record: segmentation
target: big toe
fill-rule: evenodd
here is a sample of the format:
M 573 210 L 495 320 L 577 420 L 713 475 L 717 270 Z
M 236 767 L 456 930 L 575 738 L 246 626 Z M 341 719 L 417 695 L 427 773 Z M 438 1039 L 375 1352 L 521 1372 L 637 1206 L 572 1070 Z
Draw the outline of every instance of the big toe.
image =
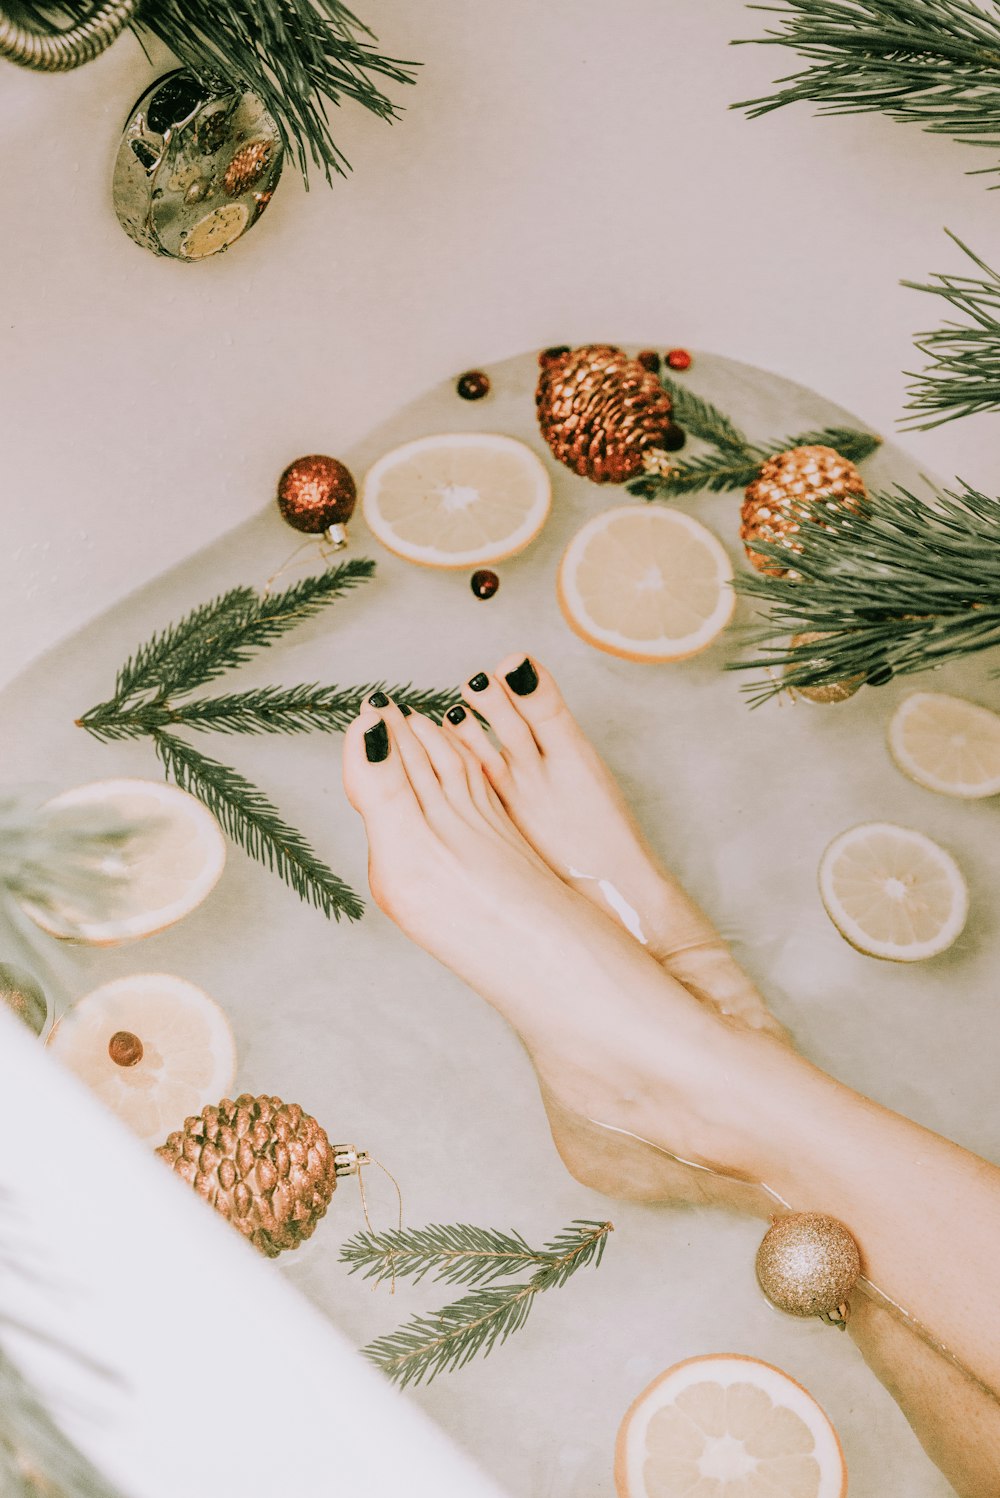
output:
M 576 723 L 553 676 L 543 664 L 534 658 L 515 653 L 503 659 L 491 675 L 505 694 L 509 703 L 529 727 L 540 748 L 545 749 L 547 740 L 552 740 L 569 732 L 580 733 Z
M 414 810 L 418 809 L 401 757 L 393 742 L 392 728 L 376 711 L 366 707 L 348 728 L 344 736 L 343 781 L 348 800 L 369 825 L 394 808 L 397 812 L 406 811 L 408 801 Z

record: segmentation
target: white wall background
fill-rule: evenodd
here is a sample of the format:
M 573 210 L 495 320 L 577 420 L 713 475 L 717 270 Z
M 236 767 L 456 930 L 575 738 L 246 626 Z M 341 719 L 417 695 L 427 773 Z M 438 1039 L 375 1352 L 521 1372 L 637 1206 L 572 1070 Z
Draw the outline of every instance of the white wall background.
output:
M 193 267 L 155 259 L 125 238 L 110 208 L 109 173 L 122 124 L 136 97 L 157 73 L 130 36 L 78 74 L 48 79 L 0 64 L 0 291 L 3 586 L 0 590 L 0 670 L 7 676 L 94 613 L 272 500 L 275 475 L 300 451 L 340 451 L 385 414 L 442 376 L 534 345 L 601 338 L 703 347 L 767 366 L 814 386 L 888 432 L 901 410 L 913 330 L 937 321 L 936 307 L 896 283 L 961 262 L 940 231 L 945 223 L 990 258 L 997 201 L 965 168 L 988 164 L 986 155 L 877 118 L 817 120 L 800 108 L 752 124 L 726 106 L 763 90 L 793 59 L 778 49 L 728 47 L 730 38 L 758 33 L 767 17 L 735 0 L 509 0 L 497 7 L 452 0 L 358 0 L 388 52 L 424 61 L 418 87 L 399 92 L 407 112 L 393 129 L 352 108 L 338 119 L 339 138 L 356 168 L 351 179 L 304 193 L 290 169 L 266 218 L 231 254 Z M 996 488 L 989 416 L 906 439 L 931 470 Z

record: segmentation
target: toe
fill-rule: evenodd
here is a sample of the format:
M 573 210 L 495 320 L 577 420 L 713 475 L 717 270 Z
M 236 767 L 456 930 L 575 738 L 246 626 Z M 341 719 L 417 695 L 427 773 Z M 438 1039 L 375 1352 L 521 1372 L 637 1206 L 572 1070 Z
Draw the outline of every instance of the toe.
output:
M 423 743 L 412 730 L 417 714 L 404 715 L 396 704 L 378 691 L 368 702 L 368 707 L 375 709 L 389 736 L 392 748 L 397 753 L 424 816 L 430 819 L 444 804 L 441 784 Z
M 344 734 L 343 781 L 348 800 L 369 825 L 393 809 L 394 813 L 405 816 L 408 808 L 415 817 L 420 813 L 401 757 L 395 749 L 390 729 L 376 711 L 366 706 Z
M 464 812 L 472 810 L 473 802 L 467 772 L 466 761 L 458 747 L 442 729 L 428 718 L 416 713 L 406 720 L 409 729 L 422 746 L 445 795 L 452 805 Z
M 473 759 L 495 787 L 507 773 L 507 765 L 501 754 L 489 738 L 481 723 L 463 706 L 457 705 L 445 715 L 443 726 L 448 736 L 458 742 Z
M 519 763 L 523 765 L 538 758 L 539 748 L 528 722 L 515 705 L 516 697 L 509 691 L 501 674 L 479 672 L 463 687 L 463 696 L 467 704 L 483 715 L 501 745 L 508 764 Z M 514 664 L 514 670 L 525 663 L 525 657 L 519 655 Z M 523 674 L 518 680 L 522 682 L 531 677 Z M 533 675 L 533 668 L 528 661 L 529 670 Z
M 580 733 L 552 675 L 536 660 L 515 653 L 500 662 L 493 673 L 493 679 L 500 685 L 511 706 L 529 727 L 536 743 L 544 754 L 548 742 L 559 741 L 569 732 Z

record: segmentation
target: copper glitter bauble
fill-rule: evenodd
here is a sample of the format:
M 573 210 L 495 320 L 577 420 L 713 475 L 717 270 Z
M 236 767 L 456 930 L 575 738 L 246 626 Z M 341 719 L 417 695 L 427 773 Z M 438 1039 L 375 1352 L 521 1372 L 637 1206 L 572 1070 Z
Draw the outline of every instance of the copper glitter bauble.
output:
M 247 143 L 234 154 L 222 178 L 223 191 L 230 197 L 238 197 L 255 185 L 265 173 L 271 161 L 274 148 L 270 140 L 259 139 Z
M 645 455 L 659 448 L 665 433 L 672 427 L 670 398 L 655 375 L 613 345 L 586 345 L 549 359 L 541 368 L 536 394 L 540 430 L 555 457 L 576 473 L 595 482 L 622 483 L 645 470 Z
M 857 500 L 868 497 L 864 481 L 855 465 L 828 446 L 814 445 L 793 448 L 767 459 L 754 480 L 747 487 L 741 513 L 740 535 L 750 562 L 759 572 L 780 577 L 787 569 L 753 550 L 755 542 L 770 543 L 794 552 L 800 548 L 794 538 L 814 501 L 828 496 L 831 511 L 841 505 L 855 510 Z
M 294 529 L 310 534 L 325 534 L 327 540 L 337 548 L 347 544 L 346 524 L 354 511 L 357 494 L 354 478 L 344 464 L 333 458 L 321 455 L 309 455 L 298 458 L 284 470 L 278 483 L 277 502 L 282 516 Z
M 813 686 L 794 685 L 790 688 L 795 694 L 815 703 L 832 704 L 844 701 L 853 696 L 864 683 L 864 675 L 856 675 L 845 680 Z M 790 646 L 794 648 L 811 645 L 824 639 L 823 633 L 814 631 L 794 635 L 790 641 Z M 818 665 L 825 664 L 821 656 L 817 656 L 814 663 Z
M 243 1095 L 234 1101 L 227 1098 L 186 1119 L 183 1128 L 172 1133 L 156 1153 L 269 1258 L 296 1247 L 308 1238 L 325 1214 L 336 1187 L 338 1171 L 337 1154 L 322 1126 L 298 1105 L 287 1105 L 277 1097 Z
M 756 1258 L 757 1280 L 766 1297 L 780 1310 L 798 1317 L 816 1316 L 844 1322 L 847 1315 L 847 1299 L 861 1273 L 860 1254 L 854 1238 L 843 1224 L 829 1216 L 817 1213 L 800 1213 L 778 1218 L 763 1237 Z

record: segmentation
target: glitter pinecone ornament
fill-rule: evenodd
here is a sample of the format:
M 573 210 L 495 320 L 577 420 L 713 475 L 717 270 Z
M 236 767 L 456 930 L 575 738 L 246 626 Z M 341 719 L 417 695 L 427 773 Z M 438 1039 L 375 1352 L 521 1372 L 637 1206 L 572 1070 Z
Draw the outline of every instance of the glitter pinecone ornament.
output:
M 622 483 L 647 469 L 647 454 L 662 452 L 663 437 L 672 426 L 671 399 L 654 373 L 616 347 L 597 343 L 566 351 L 543 362 L 535 397 L 541 431 L 555 457 L 577 474 L 598 483 Z
M 287 1105 L 277 1097 L 243 1095 L 234 1101 L 227 1098 L 187 1119 L 182 1129 L 172 1133 L 156 1153 L 269 1258 L 296 1247 L 309 1238 L 327 1210 L 340 1175 L 353 1174 L 369 1157 L 352 1146 L 333 1146 L 321 1125 L 298 1105 Z
M 767 459 L 756 477 L 747 488 L 742 508 L 740 533 L 749 561 L 759 572 L 780 577 L 787 570 L 753 549 L 756 542 L 765 542 L 795 551 L 799 548 L 794 538 L 813 501 L 828 496 L 831 510 L 842 505 L 855 508 L 853 501 L 868 497 L 864 481 L 855 465 L 828 446 L 811 445 L 793 448 Z

